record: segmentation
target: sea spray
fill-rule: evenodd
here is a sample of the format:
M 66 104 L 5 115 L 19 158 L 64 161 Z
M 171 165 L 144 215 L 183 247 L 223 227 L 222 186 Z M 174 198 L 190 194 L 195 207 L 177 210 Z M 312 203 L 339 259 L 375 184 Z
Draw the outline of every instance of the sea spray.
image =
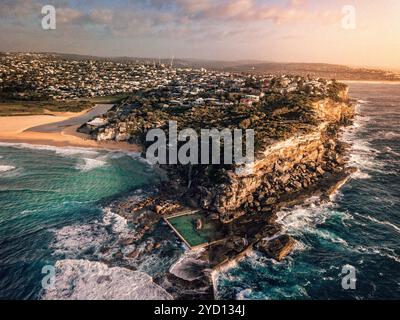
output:
M 115 158 L 114 153 L 101 150 L 51 147 L 22 144 L 1 143 L 0 148 L 1 165 L 12 165 L 15 169 L 0 174 L 0 240 L 3 244 L 0 248 L 1 264 L 0 273 L 8 275 L 0 280 L 0 296 L 12 299 L 37 299 L 41 289 L 42 276 L 41 271 L 43 265 L 55 265 L 56 261 L 67 259 L 98 261 L 102 260 L 117 263 L 115 257 L 123 248 L 119 243 L 121 231 L 128 224 L 121 221 L 122 217 L 116 217 L 101 210 L 110 202 L 124 194 L 138 190 L 147 190 L 159 181 L 158 175 L 147 165 L 121 153 Z M 92 168 L 89 172 L 76 169 L 83 157 L 107 162 L 107 171 L 100 167 Z M 173 261 L 169 263 L 166 258 L 154 259 L 152 264 L 166 268 L 175 261 L 175 256 L 171 256 Z M 136 260 L 132 258 L 132 265 L 139 265 L 147 259 L 145 255 Z M 24 270 L 21 274 L 21 265 Z
M 44 291 L 42 295 L 42 299 L 47 300 L 169 300 L 173 297 L 159 286 L 155 284 L 150 276 L 142 272 L 129 270 L 129 269 L 118 267 L 110 267 L 103 263 L 85 260 L 62 260 L 55 263 L 56 273 L 55 286 Z
M 3 165 L 0 165 L 0 172 L 6 172 L 11 171 L 17 169 L 13 166 Z

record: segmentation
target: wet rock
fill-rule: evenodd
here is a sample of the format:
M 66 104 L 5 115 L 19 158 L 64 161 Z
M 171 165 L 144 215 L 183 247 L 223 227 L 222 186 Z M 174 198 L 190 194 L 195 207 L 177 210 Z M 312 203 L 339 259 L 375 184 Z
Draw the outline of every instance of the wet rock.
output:
M 96 281 L 99 284 L 101 284 L 105 282 L 109 282 L 111 281 L 111 277 L 108 275 L 104 276 L 103 274 L 102 276 L 98 277 Z
M 122 259 L 123 257 L 123 255 L 121 251 L 120 251 L 116 253 L 115 252 L 114 257 L 116 259 Z
M 139 250 L 135 250 L 125 256 L 128 258 L 129 259 L 135 259 L 140 255 L 140 251 Z
M 136 240 L 136 238 L 134 237 L 130 237 L 128 238 L 122 239 L 118 242 L 122 245 L 125 246 L 133 244 Z
M 303 187 L 301 183 L 297 181 L 294 181 L 293 183 L 294 187 L 298 190 L 302 189 L 302 187 Z
M 152 242 L 150 242 L 146 244 L 145 250 L 147 253 L 151 253 L 152 252 L 154 248 L 154 243 Z
M 287 184 L 291 178 L 291 175 L 287 174 L 285 175 L 280 178 L 280 182 L 283 184 Z
M 293 249 L 296 242 L 291 236 L 287 235 L 282 235 L 277 238 L 270 240 L 262 240 L 256 244 L 255 249 L 265 254 L 269 257 L 274 259 L 278 261 L 282 261 Z
M 316 172 L 321 175 L 324 175 L 325 172 L 321 166 L 319 166 L 316 168 Z
M 196 230 L 201 230 L 203 227 L 203 223 L 201 219 L 197 219 L 196 222 L 196 227 L 195 225 Z
M 130 139 L 131 137 L 131 135 L 125 132 L 123 133 L 118 133 L 115 138 L 116 141 L 119 142 L 126 141 Z
M 276 203 L 277 202 L 277 198 L 273 197 L 271 197 L 269 198 L 265 201 L 266 206 L 267 205 L 271 205 Z
M 154 212 L 158 215 L 166 215 L 172 213 L 176 211 L 181 207 L 180 203 L 179 203 L 175 201 L 163 201 L 165 200 L 161 201 L 156 205 L 154 207 Z
M 114 128 L 110 127 L 111 128 L 107 128 L 102 132 L 97 135 L 97 140 L 100 141 L 105 141 L 114 140 L 116 136 L 116 130 Z
M 159 205 L 156 205 L 155 207 L 155 211 L 157 214 L 161 214 L 163 209 L 163 207 Z
M 276 224 L 277 225 L 267 225 L 262 231 L 262 232 L 257 235 L 257 238 L 260 239 L 266 238 L 270 238 L 281 232 L 282 228 L 281 226 Z

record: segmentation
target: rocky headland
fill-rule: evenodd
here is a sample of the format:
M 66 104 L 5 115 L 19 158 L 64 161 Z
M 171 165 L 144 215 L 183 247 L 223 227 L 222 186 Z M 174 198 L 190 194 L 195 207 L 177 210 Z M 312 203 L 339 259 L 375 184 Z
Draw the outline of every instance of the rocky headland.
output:
M 222 235 L 184 256 L 165 276 L 154 280 L 176 298 L 213 298 L 213 277 L 215 273 L 239 260 L 252 250 L 256 250 L 277 261 L 283 260 L 295 247 L 296 240 L 282 231 L 282 227 L 276 221 L 279 209 L 302 203 L 307 197 L 316 196 L 326 199 L 345 183 L 354 169 L 346 167 L 346 144 L 340 141 L 340 132 L 343 127 L 351 124 L 355 111 L 348 97 L 348 90 L 346 86 L 335 81 L 297 77 L 270 77 L 267 82 L 264 77 L 235 75 L 243 78 L 242 87 L 227 87 L 228 81 L 203 92 L 202 96 L 176 105 L 171 102 L 171 93 L 180 92 L 177 86 L 153 89 L 134 93 L 126 100 L 109 111 L 106 115 L 81 127 L 79 131 L 91 134 L 94 139 L 124 141 L 140 144 L 145 152 L 148 145 L 145 140 L 146 133 L 153 128 L 168 129 L 168 121 L 177 121 L 179 129 L 192 128 L 198 131 L 204 128 L 255 129 L 255 163 L 241 165 L 159 165 L 168 178 L 158 186 L 157 192 L 140 201 L 127 199 L 114 204 L 113 211 L 135 224 L 136 233 L 125 240 L 126 246 L 139 241 L 161 220 L 180 213 L 196 211 L 202 213 L 202 219 L 193 227 L 201 229 L 205 222 L 215 225 Z M 149 252 L 158 246 L 152 243 L 149 247 Z M 198 103 L 200 97 L 204 103 Z

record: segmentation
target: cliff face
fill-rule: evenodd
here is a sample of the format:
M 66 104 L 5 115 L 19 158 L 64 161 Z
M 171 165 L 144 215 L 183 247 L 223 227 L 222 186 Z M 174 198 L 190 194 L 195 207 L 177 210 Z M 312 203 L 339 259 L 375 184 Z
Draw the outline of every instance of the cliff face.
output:
M 170 179 L 159 184 L 157 192 L 143 200 L 128 200 L 112 209 L 135 225 L 135 234 L 124 242 L 128 245 L 141 241 L 162 217 L 168 217 L 194 209 L 203 216 L 201 222 L 209 223 L 218 229 L 217 240 L 207 244 L 196 259 L 199 267 L 190 270 L 192 281 L 186 277 L 179 277 L 173 269 L 165 275 L 164 283 L 175 296 L 181 290 L 179 298 L 193 298 L 193 292 L 197 292 L 199 287 L 206 288 L 199 298 L 212 298 L 210 270 L 218 271 L 243 257 L 254 248 L 271 258 L 280 261 L 292 251 L 296 240 L 285 234 L 282 226 L 276 222 L 278 209 L 296 204 L 313 195 L 328 195 L 346 180 L 349 172 L 345 167 L 345 145 L 340 142 L 338 135 L 342 126 L 349 124 L 354 116 L 354 110 L 349 102 L 345 86 L 337 83 L 317 82 L 317 92 L 311 94 L 299 81 L 298 90 L 289 92 L 270 84 L 264 91 L 257 103 L 246 105 L 234 97 L 240 93 L 224 96 L 224 101 L 229 103 L 216 106 L 174 107 L 159 107 L 156 102 L 161 102 L 158 90 L 147 92 L 140 99 L 136 97 L 116 107 L 104 117 L 105 125 L 97 128 L 83 127 L 97 140 L 127 140 L 140 143 L 146 148 L 143 138 L 150 128 L 159 128 L 165 131 L 168 121 L 176 121 L 179 128 L 210 129 L 255 129 L 255 162 L 248 166 L 228 165 L 161 165 Z M 182 264 L 188 268 L 193 265 L 193 257 L 182 258 Z M 281 79 L 272 79 L 279 84 Z
M 342 170 L 344 165 L 343 154 L 343 146 L 339 141 L 337 136 L 340 126 L 349 122 L 354 117 L 354 108 L 347 103 L 334 101 L 330 99 L 325 99 L 313 104 L 313 108 L 318 118 L 323 121 L 311 133 L 295 136 L 289 139 L 269 145 L 262 154 L 258 155 L 254 164 L 244 170 L 231 170 L 227 172 L 229 182 L 216 186 L 202 195 L 200 203 L 203 208 L 218 211 L 222 221 L 228 222 L 244 214 L 248 211 L 270 211 L 272 207 L 278 203 L 282 197 L 286 198 L 291 194 L 310 188 L 320 180 Z M 345 91 L 342 95 L 347 98 Z
M 217 106 L 198 106 L 190 108 L 158 106 L 157 102 L 165 102 L 159 90 L 144 92 L 140 97 L 135 95 L 129 100 L 117 106 L 106 115 L 104 121 L 105 125 L 95 128 L 88 126 L 80 129 L 87 130 L 97 140 L 131 141 L 141 144 L 146 148 L 145 137 L 149 129 L 158 128 L 167 131 L 168 121 L 177 121 L 179 129 L 192 128 L 196 130 L 209 128 L 226 129 L 254 129 L 256 158 L 255 162 L 249 166 L 223 165 L 163 165 L 171 179 L 163 194 L 165 198 L 193 207 L 199 207 L 218 214 L 221 221 L 225 223 L 230 222 L 248 213 L 262 213 L 269 214 L 284 201 L 299 193 L 315 188 L 323 180 L 343 171 L 345 162 L 343 157 L 344 147 L 337 137 L 340 127 L 349 123 L 354 115 L 354 110 L 348 99 L 348 89 L 345 85 L 334 82 L 318 82 L 320 94 L 308 94 L 300 84 L 295 92 L 267 88 L 258 102 L 247 106 L 234 97 L 224 97 L 224 101 L 229 103 Z

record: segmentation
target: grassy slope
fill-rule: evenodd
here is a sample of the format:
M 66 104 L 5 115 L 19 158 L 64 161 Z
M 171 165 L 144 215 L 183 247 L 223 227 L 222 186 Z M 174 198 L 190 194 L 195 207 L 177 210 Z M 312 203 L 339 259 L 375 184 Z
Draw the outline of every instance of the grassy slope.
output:
M 0 116 L 32 115 L 37 115 L 44 114 L 48 111 L 55 112 L 80 112 L 84 110 L 92 107 L 96 104 L 111 104 L 120 102 L 127 95 L 118 95 L 114 96 L 97 97 L 90 99 L 85 99 L 74 101 L 12 101 L 0 102 Z

